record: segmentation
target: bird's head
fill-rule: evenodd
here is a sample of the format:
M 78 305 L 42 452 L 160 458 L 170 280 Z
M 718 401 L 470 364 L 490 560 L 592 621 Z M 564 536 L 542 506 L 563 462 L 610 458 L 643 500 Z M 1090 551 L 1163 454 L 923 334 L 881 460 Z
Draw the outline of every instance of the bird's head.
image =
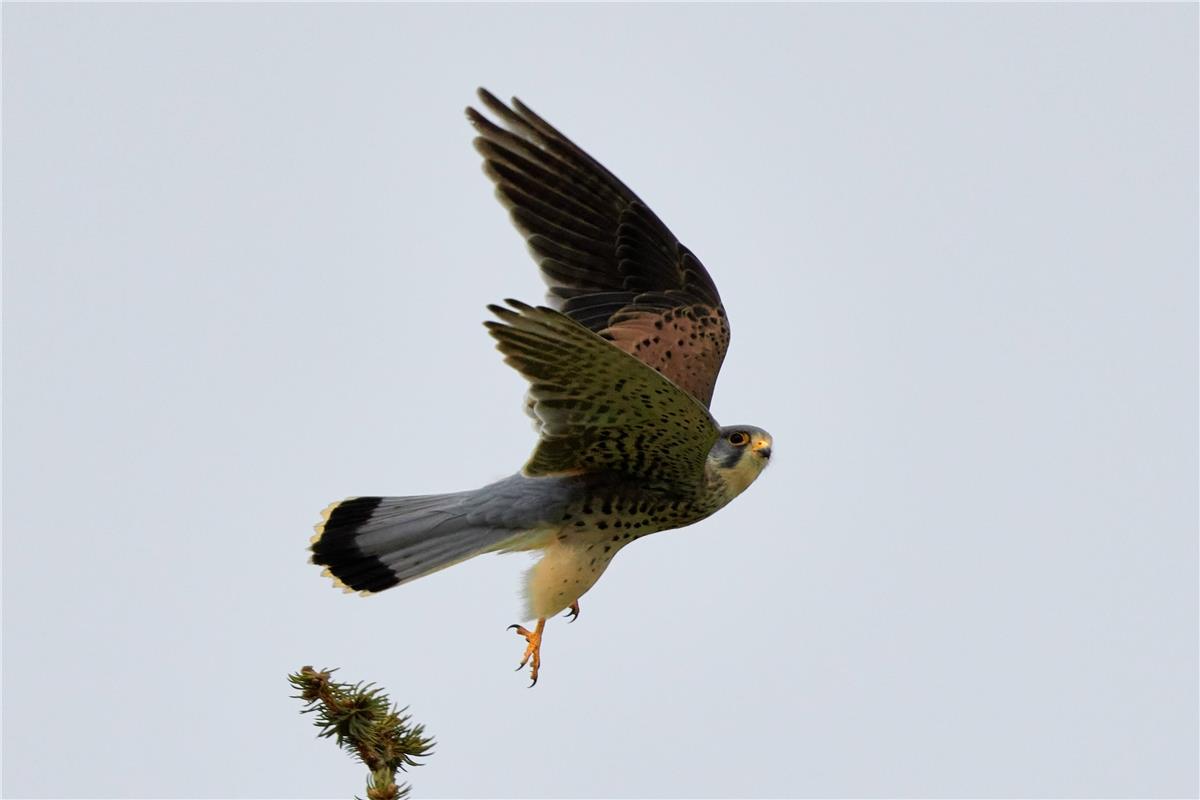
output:
M 718 438 L 708 453 L 708 469 L 723 480 L 733 496 L 739 494 L 755 480 L 769 462 L 772 450 L 772 438 L 765 430 L 752 426 L 739 425 L 723 427 Z

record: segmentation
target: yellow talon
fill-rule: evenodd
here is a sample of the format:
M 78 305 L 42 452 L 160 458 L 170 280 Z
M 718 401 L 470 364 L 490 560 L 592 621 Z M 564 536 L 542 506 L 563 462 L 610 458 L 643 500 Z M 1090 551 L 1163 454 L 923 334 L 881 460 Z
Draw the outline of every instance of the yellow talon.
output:
M 510 625 L 509 629 L 514 630 L 525 638 L 528 643 L 522 659 L 517 669 L 519 670 L 529 664 L 531 668 L 531 688 L 537 683 L 540 665 L 540 649 L 543 632 L 546 620 L 542 618 L 537 621 L 536 628 L 532 632 L 520 625 Z

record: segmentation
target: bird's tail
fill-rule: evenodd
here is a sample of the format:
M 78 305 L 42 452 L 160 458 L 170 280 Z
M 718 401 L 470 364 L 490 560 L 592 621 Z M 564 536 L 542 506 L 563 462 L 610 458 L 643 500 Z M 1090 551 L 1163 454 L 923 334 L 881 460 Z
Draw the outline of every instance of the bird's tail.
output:
M 325 574 L 347 591 L 374 593 L 413 580 L 483 553 L 498 549 L 520 535 L 522 531 L 482 520 L 475 513 L 475 491 L 449 494 L 407 497 L 356 497 L 334 503 L 326 509 L 311 541 L 312 562 L 326 567 Z

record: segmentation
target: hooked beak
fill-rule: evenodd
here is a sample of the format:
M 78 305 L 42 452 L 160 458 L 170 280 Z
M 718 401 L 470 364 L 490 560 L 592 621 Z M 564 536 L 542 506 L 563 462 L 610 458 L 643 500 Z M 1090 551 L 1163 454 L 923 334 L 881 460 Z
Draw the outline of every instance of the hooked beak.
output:
M 762 439 L 757 439 L 752 445 L 752 450 L 754 452 L 765 460 L 769 459 L 771 455 L 771 444 L 768 440 Z

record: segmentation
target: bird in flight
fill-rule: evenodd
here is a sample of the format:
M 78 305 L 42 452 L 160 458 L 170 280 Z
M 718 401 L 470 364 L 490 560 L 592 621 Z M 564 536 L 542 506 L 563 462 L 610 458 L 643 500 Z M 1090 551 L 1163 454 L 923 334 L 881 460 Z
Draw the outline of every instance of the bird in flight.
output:
M 485 552 L 541 551 L 541 557 L 524 579 L 525 616 L 535 627 L 511 626 L 527 642 L 519 669 L 529 665 L 533 686 L 538 680 L 542 639 L 547 619 L 567 609 L 572 620 L 579 615 L 579 602 L 622 548 L 645 535 L 689 525 L 712 515 L 747 488 L 769 463 L 773 441 L 764 429 L 748 425 L 720 426 L 707 410 L 731 332 L 717 289 L 703 265 L 619 179 L 519 100 L 507 105 L 482 88 L 478 99 L 491 118 L 472 107 L 466 110 L 486 172 L 548 284 L 548 308 L 510 300 L 488 308 L 497 318 L 484 323 L 506 361 L 530 382 L 526 404 L 540 437 L 527 463 L 516 474 L 479 489 L 440 495 L 350 498 L 328 505 L 311 541 L 312 560 L 342 589 L 369 594 L 398 586 Z

